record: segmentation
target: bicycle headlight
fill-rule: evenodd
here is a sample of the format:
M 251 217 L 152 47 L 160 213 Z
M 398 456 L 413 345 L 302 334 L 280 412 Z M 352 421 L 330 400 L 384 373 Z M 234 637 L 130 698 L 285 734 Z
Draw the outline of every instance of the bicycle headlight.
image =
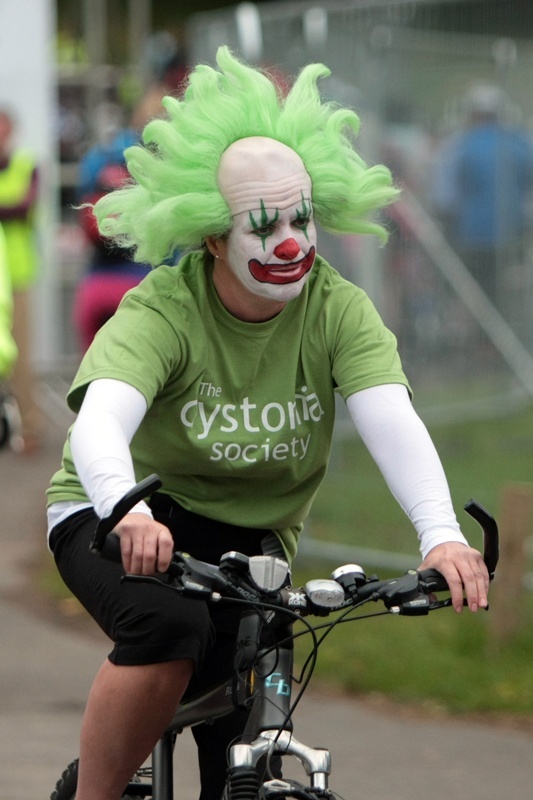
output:
M 336 581 L 327 579 L 314 579 L 307 582 L 305 586 L 305 591 L 312 604 L 318 608 L 335 608 L 341 605 L 345 599 L 344 589 Z

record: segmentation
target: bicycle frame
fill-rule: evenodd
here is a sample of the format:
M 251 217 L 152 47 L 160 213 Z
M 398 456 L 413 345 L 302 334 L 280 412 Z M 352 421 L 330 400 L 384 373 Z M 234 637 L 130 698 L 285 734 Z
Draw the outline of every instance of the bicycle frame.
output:
M 291 712 L 293 653 L 289 647 L 259 649 L 252 669 L 243 670 L 210 690 L 180 704 L 167 730 L 156 746 L 152 756 L 152 788 L 154 800 L 173 800 L 173 755 L 176 736 L 186 728 L 204 722 L 208 722 L 233 711 L 236 705 L 251 704 L 249 719 L 241 739 L 231 746 L 229 753 L 229 772 L 254 770 L 263 756 L 269 759 L 272 755 L 293 756 L 299 761 L 309 778 L 309 786 L 318 791 L 327 790 L 331 765 L 331 757 L 328 750 L 305 745 L 294 737 Z M 282 785 L 279 779 L 275 779 L 269 783 L 275 788 Z M 139 793 L 140 784 L 132 784 L 132 789 Z

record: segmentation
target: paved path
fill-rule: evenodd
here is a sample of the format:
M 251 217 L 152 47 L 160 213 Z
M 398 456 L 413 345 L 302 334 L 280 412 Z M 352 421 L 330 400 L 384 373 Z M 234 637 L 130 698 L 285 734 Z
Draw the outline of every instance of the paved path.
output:
M 31 458 L 0 452 L 0 496 L 2 523 L 0 530 L 0 773 L 2 777 L 2 796 L 11 800 L 36 800 L 48 797 L 62 769 L 77 752 L 77 737 L 85 699 L 92 677 L 107 651 L 107 643 L 96 635 L 90 636 L 56 623 L 13 598 L 25 581 L 24 564 L 36 557 L 44 532 L 44 491 L 60 456 L 62 432 L 55 425 L 45 451 Z M 416 798 L 438 798 L 478 800 L 531 800 L 533 789 L 533 736 L 518 731 L 461 722 L 428 720 L 376 711 L 355 701 L 310 694 L 302 704 L 296 720 L 298 735 L 309 744 L 327 745 L 333 753 L 334 789 L 349 800 L 412 800 Z M 189 799 L 197 796 L 194 748 L 187 733 L 179 743 L 180 764 L 177 796 Z

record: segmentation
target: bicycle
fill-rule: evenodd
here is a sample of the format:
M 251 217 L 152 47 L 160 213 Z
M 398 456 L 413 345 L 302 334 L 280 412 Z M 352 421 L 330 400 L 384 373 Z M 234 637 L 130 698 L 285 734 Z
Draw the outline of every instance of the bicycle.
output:
M 330 579 L 312 579 L 302 587 L 291 587 L 288 563 L 277 556 L 246 556 L 234 551 L 225 554 L 217 565 L 200 561 L 185 553 L 176 551 L 168 571 L 170 582 L 164 583 L 157 577 L 126 575 L 123 580 L 158 583 L 165 589 L 209 602 L 232 602 L 244 606 L 236 644 L 234 676 L 200 695 L 182 702 L 152 754 L 151 765 L 141 767 L 124 790 L 122 799 L 147 798 L 154 800 L 173 800 L 173 751 L 178 734 L 188 727 L 213 720 L 243 705 L 250 709 L 247 726 L 241 738 L 229 748 L 228 774 L 223 800 L 323 800 L 336 797 L 329 787 L 331 756 L 327 749 L 307 746 L 295 738 L 292 715 L 310 680 L 319 645 L 338 624 L 381 614 L 420 616 L 451 605 L 450 598 L 438 598 L 436 593 L 448 590 L 445 579 L 435 570 L 409 570 L 402 576 L 383 580 L 367 575 L 359 565 L 349 564 L 335 569 Z M 160 479 L 154 474 L 138 484 L 119 501 L 110 515 L 99 522 L 91 546 L 94 553 L 120 561 L 120 543 L 113 529 L 121 518 L 141 499 L 147 497 L 161 487 Z M 483 532 L 485 561 L 492 581 L 499 557 L 499 536 L 496 521 L 482 506 L 472 499 L 463 507 L 479 524 Z M 301 689 L 293 700 L 293 639 L 308 632 L 314 641 L 311 652 L 300 672 Z M 77 758 L 66 768 L 51 795 L 51 800 L 70 800 L 75 797 L 77 780 Z M 281 776 L 279 762 L 290 755 L 300 763 L 307 777 L 307 784 Z M 365 614 L 350 614 L 368 603 L 378 601 L 384 605 L 384 610 Z M 312 625 L 304 619 L 308 614 L 323 618 L 335 615 L 333 620 Z M 291 624 L 297 621 L 304 624 L 303 631 L 294 634 Z

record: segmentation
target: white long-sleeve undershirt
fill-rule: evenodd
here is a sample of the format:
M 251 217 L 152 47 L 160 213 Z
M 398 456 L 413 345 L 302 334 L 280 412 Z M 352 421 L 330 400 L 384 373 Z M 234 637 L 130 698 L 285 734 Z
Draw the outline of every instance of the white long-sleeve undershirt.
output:
M 79 478 L 99 517 L 108 515 L 116 503 L 136 482 L 134 468 L 129 445 L 147 410 L 147 403 L 142 393 L 127 383 L 113 379 L 98 379 L 90 383 L 71 434 L 70 442 L 72 455 Z M 142 500 L 133 510 L 151 514 L 148 506 Z
M 424 424 L 412 406 L 406 388 L 398 383 L 373 387 L 353 394 L 347 400 L 347 406 L 353 421 L 363 441 L 379 468 L 390 490 L 415 527 L 420 541 L 420 548 L 423 558 L 434 546 L 449 541 L 468 543 L 460 530 L 453 507 L 448 485 L 441 462 L 431 438 Z

